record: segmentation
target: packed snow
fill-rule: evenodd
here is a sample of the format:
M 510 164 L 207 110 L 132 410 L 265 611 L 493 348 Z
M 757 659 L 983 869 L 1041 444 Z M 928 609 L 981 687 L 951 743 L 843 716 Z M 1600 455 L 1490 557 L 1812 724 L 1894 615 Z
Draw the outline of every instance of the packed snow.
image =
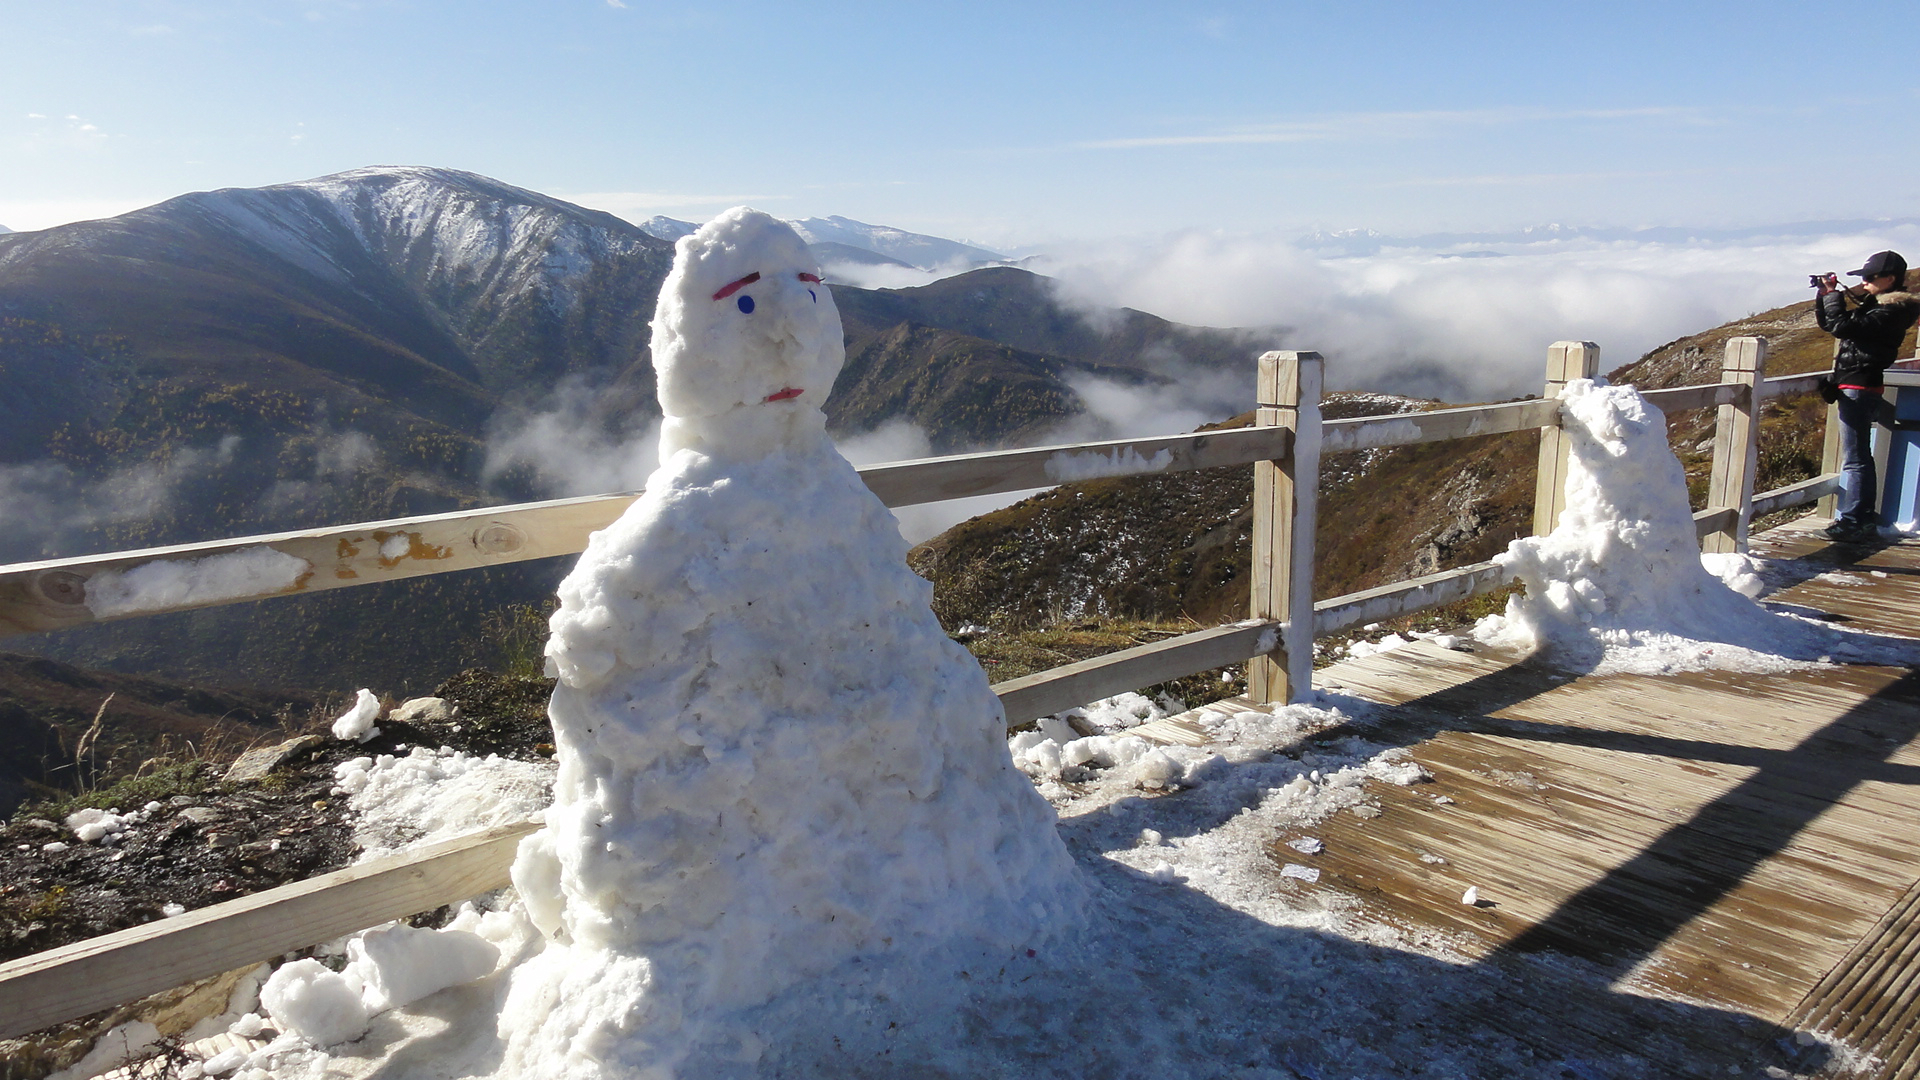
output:
M 551 705 L 559 770 L 545 829 L 524 842 L 512 876 L 545 947 L 514 970 L 499 1018 L 504 1074 L 523 1076 L 701 1076 L 751 1066 L 768 1040 L 800 1035 L 777 1016 L 828 987 L 869 986 L 870 1007 L 884 1007 L 898 978 L 963 998 L 969 970 L 998 967 L 1050 948 L 1076 930 L 1085 890 L 1042 802 L 1005 756 L 1002 712 L 981 671 L 931 616 L 931 587 L 908 571 L 896 523 L 827 439 L 821 406 L 843 359 L 834 303 L 801 239 L 777 220 L 742 208 L 683 238 L 656 311 L 653 353 L 663 410 L 661 467 L 628 513 L 594 538 L 562 588 L 547 657 L 560 682 Z
M 1692 670 L 1782 671 L 1843 658 L 1850 661 L 1910 665 L 1920 661 L 1920 641 L 1844 630 L 1769 609 L 1756 599 L 1766 587 L 1758 559 L 1700 555 L 1682 467 L 1668 445 L 1665 416 L 1630 386 L 1609 386 L 1602 380 L 1574 380 L 1560 394 L 1563 424 L 1570 446 L 1565 509 L 1550 535 L 1517 539 L 1496 559 L 1524 584 L 1524 594 L 1511 597 L 1504 615 L 1486 617 L 1475 629 L 1475 638 L 1497 647 L 1542 652 L 1546 659 L 1578 671 L 1656 674 Z
M 86 584 L 86 605 L 95 617 L 102 618 L 212 604 L 233 599 L 274 595 L 294 588 L 312 569 L 310 562 L 259 544 L 255 546 L 192 560 L 158 559 L 121 570 L 106 570 L 92 576 Z
M 357 691 L 355 703 L 343 714 L 334 721 L 330 730 L 336 739 L 364 743 L 379 735 L 379 729 L 374 725 L 382 710 L 380 702 L 370 689 L 362 688 Z

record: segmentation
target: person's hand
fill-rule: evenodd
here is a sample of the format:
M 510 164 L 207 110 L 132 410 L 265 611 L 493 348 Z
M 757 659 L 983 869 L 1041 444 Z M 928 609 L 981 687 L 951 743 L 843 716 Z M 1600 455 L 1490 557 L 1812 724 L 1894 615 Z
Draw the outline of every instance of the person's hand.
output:
M 1837 275 L 1830 273 L 1820 279 L 1818 295 L 1823 296 L 1840 288 Z

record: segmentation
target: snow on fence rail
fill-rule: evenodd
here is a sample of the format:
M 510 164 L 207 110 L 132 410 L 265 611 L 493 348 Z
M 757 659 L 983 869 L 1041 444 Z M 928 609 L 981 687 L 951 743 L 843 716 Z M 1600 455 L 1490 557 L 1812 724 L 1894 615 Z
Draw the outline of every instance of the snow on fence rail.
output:
M 1555 394 L 1564 382 L 1598 374 L 1598 346 L 1560 341 L 1550 349 L 1546 392 L 1541 399 L 1323 422 L 1318 418 L 1322 358 L 1312 352 L 1272 352 L 1261 356 L 1255 426 L 1165 438 L 1122 440 L 956 456 L 864 467 L 860 475 L 889 507 L 1048 486 L 1070 479 L 1253 464 L 1255 475 L 1252 618 L 996 684 L 1010 725 L 1153 683 L 1247 660 L 1250 697 L 1286 702 L 1309 692 L 1312 638 L 1454 602 L 1508 586 L 1506 570 L 1490 561 L 1316 602 L 1311 595 L 1318 462 L 1322 454 L 1540 429 L 1536 531 L 1550 531 L 1564 504 L 1566 453 Z M 286 595 L 580 552 L 591 532 L 614 521 L 636 496 L 618 494 L 0 567 L 0 635 Z M 531 824 L 492 830 L 0 965 L 0 1038 L 18 1035 L 502 886 L 515 844 Z M 1647 392 L 1664 411 L 1718 407 L 1709 507 L 1694 516 L 1706 551 L 1738 550 L 1752 516 L 1828 498 L 1838 490 L 1838 446 L 1832 409 L 1821 476 L 1754 495 L 1758 410 L 1765 397 L 1811 391 L 1819 375 L 1764 379 L 1765 343 L 1756 337 L 1729 340 L 1722 383 Z M 111 616 L 98 612 L 102 585 L 111 585 Z

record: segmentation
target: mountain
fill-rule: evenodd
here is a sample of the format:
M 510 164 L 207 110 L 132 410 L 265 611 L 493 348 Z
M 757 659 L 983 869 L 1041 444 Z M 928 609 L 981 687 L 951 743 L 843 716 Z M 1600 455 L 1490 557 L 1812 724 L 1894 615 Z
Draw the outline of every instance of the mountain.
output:
M 1441 233 L 1395 236 L 1368 229 L 1321 231 L 1300 237 L 1299 246 L 1327 257 L 1365 257 L 1389 248 L 1440 250 L 1464 246 L 1482 247 L 1495 244 L 1523 245 L 1578 240 L 1607 243 L 1650 243 L 1735 242 L 1769 237 L 1808 238 L 1841 234 L 1881 234 L 1894 227 L 1920 224 L 1920 218 L 1810 220 L 1806 221 L 1734 228 L 1663 226 L 1635 228 L 1577 226 L 1554 223 L 1501 232 Z M 1496 252 L 1462 253 L 1467 257 L 1486 257 Z
M 698 224 L 668 217 L 656 215 L 639 226 L 641 230 L 659 239 L 672 242 L 697 230 Z
M 1252 401 L 1254 359 L 1262 350 L 1281 347 L 1287 335 L 1283 328 L 1225 329 L 1184 326 L 1129 308 L 1086 309 L 1060 301 L 1049 278 L 1016 267 L 988 267 L 913 288 L 881 290 L 836 290 L 835 295 L 850 344 L 877 331 L 904 322 L 950 330 L 1031 352 L 1138 370 L 1196 384 L 1208 375 L 1220 385 L 1209 402 L 1223 417 L 1239 411 Z
M 837 216 L 788 220 L 823 265 L 836 262 L 871 264 L 877 261 L 930 271 L 998 264 L 1008 261 L 995 252 L 938 237 L 865 223 Z M 648 234 L 670 242 L 699 228 L 696 223 L 656 215 L 639 227 Z
M 840 431 L 861 431 L 870 417 L 906 420 L 923 429 L 935 454 L 956 453 L 981 445 L 1028 445 L 1084 410 L 1073 383 L 1078 379 L 1094 378 L 1125 386 L 1160 384 L 1167 380 L 1135 369 L 1036 353 L 948 329 L 902 321 L 890 327 L 861 334 L 849 348 L 846 363 L 826 406 L 829 427 Z
M 822 265 L 823 271 L 837 265 L 872 266 L 884 266 L 912 270 L 917 268 L 900 260 L 866 249 L 833 242 L 821 242 L 808 245 L 809 250 Z
M 789 222 L 809 244 L 834 243 L 874 252 L 925 270 L 932 270 L 959 265 L 967 267 L 1005 262 L 1004 257 L 992 251 L 945 239 L 882 226 L 871 225 L 838 216 L 824 218 L 807 218 Z

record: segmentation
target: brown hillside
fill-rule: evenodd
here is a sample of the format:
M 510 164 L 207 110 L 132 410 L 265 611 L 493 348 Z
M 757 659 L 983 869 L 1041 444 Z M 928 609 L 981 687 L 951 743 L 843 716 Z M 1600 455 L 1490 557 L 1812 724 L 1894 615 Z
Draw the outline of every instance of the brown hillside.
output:
M 949 626 L 978 622 L 999 629 L 1024 628 L 1092 616 L 1216 622 L 1245 617 L 1250 559 L 1251 469 L 1240 467 L 1161 476 L 1118 478 L 1068 485 L 965 523 L 914 549 L 909 563 L 936 584 L 935 609 Z M 1537 435 L 1525 433 L 1438 445 L 1330 455 L 1322 465 L 1321 542 L 1316 571 L 1316 594 L 1332 595 L 1488 558 L 1528 525 Z M 1370 394 L 1335 393 L 1323 405 L 1328 418 L 1421 410 L 1437 404 Z M 1219 426 L 1245 426 L 1249 415 Z M 1331 541 L 1365 536 L 1364 544 Z

